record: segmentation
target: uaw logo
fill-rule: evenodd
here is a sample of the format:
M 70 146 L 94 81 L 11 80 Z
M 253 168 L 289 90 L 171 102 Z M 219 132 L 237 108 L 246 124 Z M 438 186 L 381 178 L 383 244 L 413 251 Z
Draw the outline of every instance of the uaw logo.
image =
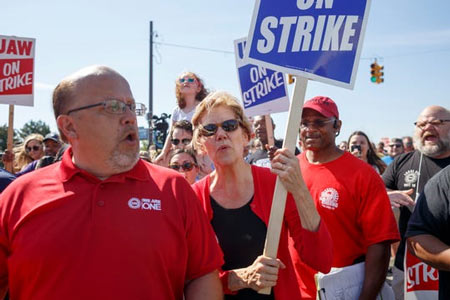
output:
M 161 211 L 161 200 L 155 199 L 151 199 L 143 198 L 141 199 L 134 197 L 128 201 L 128 205 L 131 209 L 152 210 Z
M 323 190 L 319 198 L 320 201 L 322 206 L 331 210 L 337 209 L 338 205 L 339 193 L 333 188 L 325 188 L 327 189 Z
M 418 178 L 419 171 L 411 169 L 404 173 L 404 187 L 413 188 L 415 188 Z

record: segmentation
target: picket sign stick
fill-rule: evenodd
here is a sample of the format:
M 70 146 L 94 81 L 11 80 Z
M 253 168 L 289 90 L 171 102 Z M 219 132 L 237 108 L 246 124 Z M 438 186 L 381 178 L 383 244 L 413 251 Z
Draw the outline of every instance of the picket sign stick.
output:
M 9 115 L 7 141 L 7 148 L 10 153 L 12 153 L 13 143 L 13 137 L 14 131 L 13 132 L 14 125 L 13 127 L 14 119 L 14 105 L 9 104 Z M 13 171 L 13 165 L 14 161 L 12 162 L 5 163 L 5 169 L 10 172 L 12 173 Z
M 265 119 L 266 131 L 268 143 L 269 147 L 274 146 L 274 140 L 273 127 L 270 115 L 265 115 L 264 117 Z M 262 145 L 264 149 L 265 146 L 266 145 Z
M 278 248 L 282 224 L 284 215 L 287 192 L 278 177 L 277 177 L 271 210 L 267 231 L 265 246 L 263 254 L 268 257 L 275 258 L 277 257 Z M 283 144 L 283 148 L 288 148 L 293 153 L 295 153 L 295 146 L 297 139 L 301 118 L 303 105 L 305 97 L 308 79 L 303 77 L 295 76 L 295 83 L 292 100 L 290 105 L 288 121 Z M 271 291 L 271 287 L 267 287 L 258 291 L 257 293 L 269 295 Z

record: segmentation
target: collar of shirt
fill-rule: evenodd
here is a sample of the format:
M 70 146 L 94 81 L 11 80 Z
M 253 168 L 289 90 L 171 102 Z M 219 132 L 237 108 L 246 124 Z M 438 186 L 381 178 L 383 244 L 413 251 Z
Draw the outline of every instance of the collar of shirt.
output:
M 99 178 L 84 170 L 79 168 L 73 163 L 72 158 L 72 149 L 70 146 L 65 152 L 61 162 L 60 167 L 61 181 L 66 182 L 76 175 L 82 176 L 88 180 L 94 182 L 102 182 Z M 140 158 L 135 166 L 130 170 L 126 172 L 115 174 L 102 181 L 105 182 L 122 182 L 128 178 L 137 180 L 142 181 L 146 181 L 150 179 L 149 171 L 146 167 L 144 162 Z

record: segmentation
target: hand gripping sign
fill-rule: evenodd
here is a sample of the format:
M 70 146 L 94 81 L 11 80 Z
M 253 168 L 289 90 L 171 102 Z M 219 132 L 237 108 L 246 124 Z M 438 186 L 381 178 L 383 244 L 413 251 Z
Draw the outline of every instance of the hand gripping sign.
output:
M 295 84 L 283 146 L 293 151 L 297 137 L 307 85 L 307 78 L 350 89 L 354 86 L 366 23 L 371 0 L 286 0 L 282 1 L 264 0 L 256 0 L 255 7 L 249 32 L 246 49 L 249 62 L 264 67 L 295 75 Z M 287 193 L 279 179 L 277 179 L 268 227 L 264 255 L 271 257 L 277 257 L 278 246 L 285 206 Z M 270 288 L 266 288 L 258 292 L 266 294 L 270 293 Z
M 354 84 L 370 4 L 370 0 L 287 0 L 275 2 L 270 0 L 256 0 L 255 9 L 248 37 L 249 62 L 259 65 L 330 84 L 352 89 Z
M 0 103 L 18 105 L 33 106 L 34 64 L 35 39 L 10 36 L 0 36 Z

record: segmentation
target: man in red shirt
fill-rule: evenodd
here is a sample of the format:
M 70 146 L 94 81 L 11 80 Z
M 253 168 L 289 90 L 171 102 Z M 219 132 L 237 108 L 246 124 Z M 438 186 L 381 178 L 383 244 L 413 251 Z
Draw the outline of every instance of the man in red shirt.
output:
M 223 263 L 222 255 L 210 226 L 189 184 L 175 171 L 146 163 L 139 159 L 139 146 L 136 113 L 146 113 L 143 105 L 135 103 L 128 82 L 118 73 L 107 67 L 95 66 L 81 70 L 65 79 L 56 88 L 53 95 L 53 106 L 61 137 L 71 145 L 60 162 L 23 176 L 0 195 L 0 299 L 8 288 L 12 299 L 183 299 L 222 299 L 222 290 L 217 271 Z
M 389 262 L 390 252 L 390 244 L 399 239 L 399 235 L 388 197 L 381 178 L 370 165 L 339 149 L 336 145 L 335 140 L 339 133 L 342 124 L 336 104 L 328 97 L 319 96 L 307 101 L 304 105 L 300 128 L 300 138 L 304 152 L 298 156 L 304 180 L 316 204 L 319 214 L 329 229 L 333 243 L 333 267 L 340 268 L 352 265 L 364 261 L 365 265 L 364 279 L 359 299 L 374 299 L 379 292 L 385 280 Z M 304 280 L 300 284 L 305 284 L 309 295 L 315 298 L 315 288 L 313 278 L 314 271 L 305 269 L 299 272 Z

